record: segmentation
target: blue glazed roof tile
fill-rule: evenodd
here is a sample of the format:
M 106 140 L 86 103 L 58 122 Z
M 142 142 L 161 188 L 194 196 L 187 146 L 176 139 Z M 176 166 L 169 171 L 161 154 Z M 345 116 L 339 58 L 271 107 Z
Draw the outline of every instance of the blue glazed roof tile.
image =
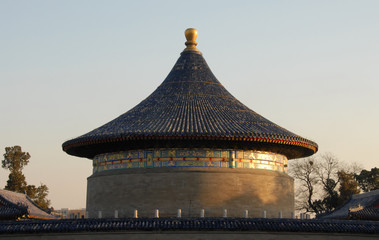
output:
M 228 92 L 212 73 L 202 55 L 195 51 L 184 51 L 162 84 L 148 97 L 132 109 L 106 124 L 79 137 L 65 142 L 62 147 L 67 153 L 78 156 L 91 158 L 96 155 L 104 152 L 125 150 L 126 146 L 133 147 L 146 146 L 146 139 L 153 141 L 149 146 L 157 146 L 164 141 L 165 146 L 175 147 L 175 142 L 166 142 L 170 138 L 184 141 L 196 139 L 208 141 L 223 141 L 216 143 L 224 148 L 236 148 L 240 142 L 249 141 L 251 145 L 244 143 L 243 148 L 253 148 L 273 151 L 285 154 L 290 158 L 309 156 L 317 151 L 317 144 L 299 136 L 269 121 L 244 105 Z M 139 141 L 137 145 L 129 143 Z
M 113 236 L 115 232 L 123 234 L 138 234 L 139 231 L 148 231 L 152 233 L 163 234 L 164 232 L 173 234 L 177 231 L 186 231 L 190 234 L 193 231 L 208 231 L 206 234 L 208 238 L 212 235 L 211 231 L 239 234 L 243 231 L 253 236 L 255 232 L 259 233 L 261 237 L 262 232 L 275 233 L 286 233 L 285 237 L 290 238 L 291 232 L 299 237 L 308 238 L 328 238 L 326 234 L 332 235 L 339 239 L 348 236 L 354 236 L 347 239 L 376 239 L 379 232 L 379 221 L 341 220 L 322 220 L 312 219 L 308 220 L 271 218 L 227 218 L 223 217 L 209 218 L 135 218 L 85 219 L 68 219 L 44 221 L 40 220 L 30 221 L 4 221 L 0 226 L 0 235 L 7 236 L 18 236 L 14 234 L 27 234 L 31 236 L 30 234 L 38 234 L 53 233 L 57 236 L 67 233 L 78 233 L 83 234 L 90 232 L 101 232 L 103 237 L 110 236 L 105 234 L 111 232 Z M 322 233 L 325 235 L 313 235 L 316 233 Z

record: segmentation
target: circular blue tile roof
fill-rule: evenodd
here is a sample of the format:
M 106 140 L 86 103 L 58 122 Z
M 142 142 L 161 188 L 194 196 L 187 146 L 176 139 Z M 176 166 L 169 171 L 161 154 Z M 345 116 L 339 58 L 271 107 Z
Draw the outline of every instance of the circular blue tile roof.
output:
M 134 149 L 164 147 L 215 147 L 229 149 L 234 149 L 238 148 L 270 151 L 286 155 L 289 159 L 308 156 L 316 152 L 318 147 L 316 143 L 301 137 L 275 124 L 256 113 L 244 105 L 229 93 L 214 76 L 200 52 L 184 50 L 169 74 L 160 86 L 148 97 L 132 109 L 106 124 L 81 136 L 63 143 L 63 150 L 72 155 L 83 157 L 92 158 L 96 155 L 102 153 Z

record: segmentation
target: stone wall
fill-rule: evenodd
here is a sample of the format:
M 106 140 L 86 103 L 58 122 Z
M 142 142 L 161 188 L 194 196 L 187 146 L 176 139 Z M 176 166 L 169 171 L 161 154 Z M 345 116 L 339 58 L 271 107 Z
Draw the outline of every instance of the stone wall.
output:
M 182 217 L 192 217 L 200 215 L 200 210 L 204 208 L 206 217 L 219 217 L 223 215 L 223 209 L 227 209 L 229 217 L 242 217 L 245 209 L 249 211 L 249 217 L 261 217 L 264 209 L 267 213 L 267 217 L 278 217 L 280 210 L 284 218 L 290 218 L 294 208 L 294 192 L 293 179 L 286 174 L 273 171 L 250 169 L 240 169 L 194 168 L 190 167 L 186 168 L 133 169 L 106 171 L 94 174 L 88 178 L 87 195 L 87 210 L 90 218 L 98 218 L 98 211 L 102 212 L 102 217 L 113 217 L 116 209 L 119 217 L 131 217 L 136 208 L 140 217 L 154 217 L 154 209 L 159 209 L 161 217 L 175 217 L 178 209 L 182 209 Z

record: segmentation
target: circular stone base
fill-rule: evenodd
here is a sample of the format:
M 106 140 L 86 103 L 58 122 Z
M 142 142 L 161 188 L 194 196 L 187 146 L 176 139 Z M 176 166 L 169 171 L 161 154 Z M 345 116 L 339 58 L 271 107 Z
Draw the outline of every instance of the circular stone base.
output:
M 105 171 L 94 174 L 88 178 L 87 195 L 87 210 L 90 218 L 98 218 L 100 213 L 102 218 L 115 217 L 115 210 L 118 217 L 133 217 L 134 210 L 138 210 L 138 217 L 154 217 L 155 210 L 159 209 L 159 217 L 177 217 L 177 209 L 181 209 L 182 217 L 199 217 L 202 208 L 205 212 L 205 217 L 221 217 L 226 208 L 228 217 L 243 217 L 246 209 L 249 217 L 262 217 L 265 210 L 267 217 L 277 218 L 281 212 L 283 218 L 290 218 L 294 210 L 294 188 L 293 179 L 286 174 L 274 171 L 250 169 L 200 168 L 182 168 L 129 169 Z

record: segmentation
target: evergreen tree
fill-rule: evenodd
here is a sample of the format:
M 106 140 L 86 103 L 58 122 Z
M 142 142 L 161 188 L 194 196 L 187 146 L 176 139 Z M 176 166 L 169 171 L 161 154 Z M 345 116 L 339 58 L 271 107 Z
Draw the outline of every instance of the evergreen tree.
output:
M 41 183 L 41 184 L 38 188 L 34 185 L 28 185 L 26 181 L 25 177 L 22 172 L 23 168 L 29 163 L 30 155 L 28 152 L 22 152 L 21 146 L 14 146 L 12 147 L 6 147 L 5 150 L 4 158 L 2 161 L 2 168 L 10 170 L 9 178 L 6 185 L 4 189 L 7 190 L 26 194 L 38 205 L 43 208 L 48 209 L 50 205 L 50 200 L 47 199 L 47 197 L 49 190 L 47 186 Z
M 355 174 L 354 176 L 358 183 L 360 188 L 365 192 L 368 192 L 374 190 L 379 189 L 379 168 L 375 168 L 377 167 L 373 168 L 369 171 L 367 170 L 363 170 L 359 173 L 361 174 Z
M 352 195 L 360 193 L 360 191 L 358 187 L 358 182 L 355 180 L 354 175 L 353 173 L 348 173 L 342 170 L 338 172 L 338 176 L 340 181 L 340 188 L 339 186 L 340 198 L 339 196 L 340 205 L 347 201 L 346 200 L 350 199 Z
M 5 187 L 5 190 L 13 191 L 17 192 L 24 193 L 27 185 L 25 177 L 22 172 L 23 168 L 29 163 L 30 154 L 26 152 L 22 152 L 21 147 L 19 146 L 15 146 L 13 147 L 6 147 L 5 150 L 4 158 L 2 161 L 2 167 L 10 171 L 9 178 Z

